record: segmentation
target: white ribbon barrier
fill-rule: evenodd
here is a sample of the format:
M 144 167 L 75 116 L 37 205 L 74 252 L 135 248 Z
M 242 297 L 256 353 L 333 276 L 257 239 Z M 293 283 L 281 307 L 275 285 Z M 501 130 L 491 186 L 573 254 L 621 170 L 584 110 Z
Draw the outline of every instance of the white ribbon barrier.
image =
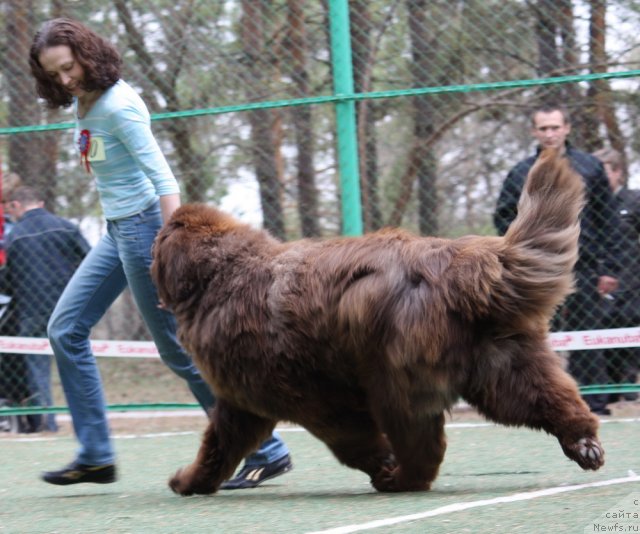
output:
M 557 351 L 587 350 L 594 349 L 605 349 L 625 347 L 635 347 L 640 346 L 640 327 L 630 327 L 628 328 L 594 330 L 586 331 L 564 332 L 551 333 L 549 338 L 552 348 Z
M 137 341 L 91 340 L 92 351 L 95 356 L 151 358 L 159 358 L 159 354 L 154 342 Z M 14 337 L 0 336 L 0 353 L 43 354 L 54 354 L 47 338 Z
M 640 346 L 640 327 L 627 328 L 551 333 L 549 338 L 553 351 L 563 351 L 603 349 Z M 91 340 L 91 344 L 94 355 L 99 357 L 160 358 L 154 342 L 136 341 Z M 0 336 L 0 353 L 43 354 L 53 354 L 49 341 L 45 338 L 14 337 Z

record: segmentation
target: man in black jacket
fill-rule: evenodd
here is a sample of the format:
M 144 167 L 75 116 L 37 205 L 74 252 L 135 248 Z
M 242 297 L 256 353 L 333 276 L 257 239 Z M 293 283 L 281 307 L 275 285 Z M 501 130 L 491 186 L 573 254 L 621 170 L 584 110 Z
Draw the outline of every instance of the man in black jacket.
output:
M 509 172 L 499 196 L 493 222 L 502 236 L 517 214 L 517 204 L 527 175 L 543 148 L 554 147 L 562 151 L 570 161 L 573 169 L 583 177 L 586 188 L 586 204 L 581 217 L 581 231 L 579 241 L 579 257 L 575 267 L 576 292 L 567 299 L 561 315 L 564 328 L 571 331 L 604 328 L 601 299 L 617 289 L 617 279 L 621 262 L 621 241 L 619 237 L 619 224 L 613 197 L 602 163 L 595 157 L 572 147 L 567 141 L 571 128 L 568 114 L 562 106 L 549 106 L 536 109 L 531 115 L 533 136 L 539 144 L 536 154 L 520 162 Z M 580 385 L 607 384 L 609 380 L 605 358 L 602 350 L 572 351 L 569 361 L 569 370 Z M 593 412 L 602 415 L 607 415 L 611 412 L 606 406 L 608 399 L 603 393 L 584 397 Z
M 620 273 L 618 290 L 609 295 L 609 306 L 605 307 L 608 319 L 608 326 L 615 328 L 640 326 L 640 276 L 638 272 L 640 264 L 640 191 L 626 188 L 621 154 L 613 148 L 604 148 L 593 153 L 603 164 L 614 196 L 616 208 L 619 216 L 624 255 L 624 259 Z M 636 383 L 640 358 L 640 347 L 623 347 L 604 351 L 608 365 L 609 375 L 614 383 Z M 638 392 L 628 392 L 620 395 L 612 395 L 613 398 L 620 397 L 626 400 L 637 400 Z
M 18 187 L 10 192 L 5 203 L 6 211 L 16 223 L 6 241 L 7 266 L 0 271 L 0 292 L 11 295 L 15 309 L 17 329 L 16 334 L 20 337 L 46 337 L 48 319 L 69 279 L 89 250 L 89 245 L 75 225 L 68 221 L 52 214 L 45 209 L 43 198 L 36 189 L 29 187 Z M 47 355 L 26 355 L 25 359 L 30 404 L 40 406 L 52 406 L 50 375 L 51 371 L 51 357 Z M 52 413 L 44 417 L 30 416 L 31 427 L 27 431 L 58 430 Z

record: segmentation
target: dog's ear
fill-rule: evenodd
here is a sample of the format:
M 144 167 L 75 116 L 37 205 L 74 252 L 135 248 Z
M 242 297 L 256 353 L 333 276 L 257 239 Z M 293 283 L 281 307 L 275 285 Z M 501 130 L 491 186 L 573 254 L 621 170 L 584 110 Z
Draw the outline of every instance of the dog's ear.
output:
M 168 226 L 174 229 L 182 227 L 189 231 L 199 233 L 205 233 L 211 235 L 218 235 L 226 233 L 232 229 L 242 225 L 242 224 L 231 216 L 213 207 L 200 203 L 184 204 L 175 211 L 168 222 Z
M 204 240 L 209 241 L 238 228 L 248 226 L 239 222 L 231 216 L 215 208 L 199 203 L 184 204 L 176 210 L 158 234 L 153 245 L 153 261 L 151 267 L 151 273 L 160 298 L 169 308 L 189 300 L 201 284 L 205 262 L 202 246 Z
M 170 221 L 159 233 L 154 242 L 152 250 L 153 260 L 151 266 L 151 276 L 158 290 L 158 294 L 161 302 L 169 307 L 183 301 L 192 294 L 197 282 L 189 270 L 192 242 L 186 229 L 179 221 Z

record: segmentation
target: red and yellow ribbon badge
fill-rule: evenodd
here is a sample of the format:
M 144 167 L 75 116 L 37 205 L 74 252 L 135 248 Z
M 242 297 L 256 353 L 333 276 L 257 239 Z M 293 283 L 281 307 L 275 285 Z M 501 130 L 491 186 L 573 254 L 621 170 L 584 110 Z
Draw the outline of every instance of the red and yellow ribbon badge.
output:
M 91 141 L 91 135 L 89 130 L 85 129 L 80 132 L 80 136 L 78 140 L 78 144 L 80 152 L 81 165 L 83 163 L 88 173 L 91 173 L 91 170 L 88 157 L 90 149 Z

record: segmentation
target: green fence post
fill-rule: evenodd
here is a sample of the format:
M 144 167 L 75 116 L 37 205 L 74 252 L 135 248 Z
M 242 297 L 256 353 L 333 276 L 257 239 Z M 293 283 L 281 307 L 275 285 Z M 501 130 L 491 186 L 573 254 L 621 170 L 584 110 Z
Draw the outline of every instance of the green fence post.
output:
M 355 104 L 354 100 L 345 100 L 335 104 L 337 128 L 339 168 L 341 189 L 342 207 L 343 233 L 347 235 L 361 235 L 363 231 L 359 173 L 358 150 Z M 353 79 L 348 0 L 330 0 L 329 4 L 333 78 L 334 82 L 334 95 L 339 96 L 349 96 L 354 94 Z

